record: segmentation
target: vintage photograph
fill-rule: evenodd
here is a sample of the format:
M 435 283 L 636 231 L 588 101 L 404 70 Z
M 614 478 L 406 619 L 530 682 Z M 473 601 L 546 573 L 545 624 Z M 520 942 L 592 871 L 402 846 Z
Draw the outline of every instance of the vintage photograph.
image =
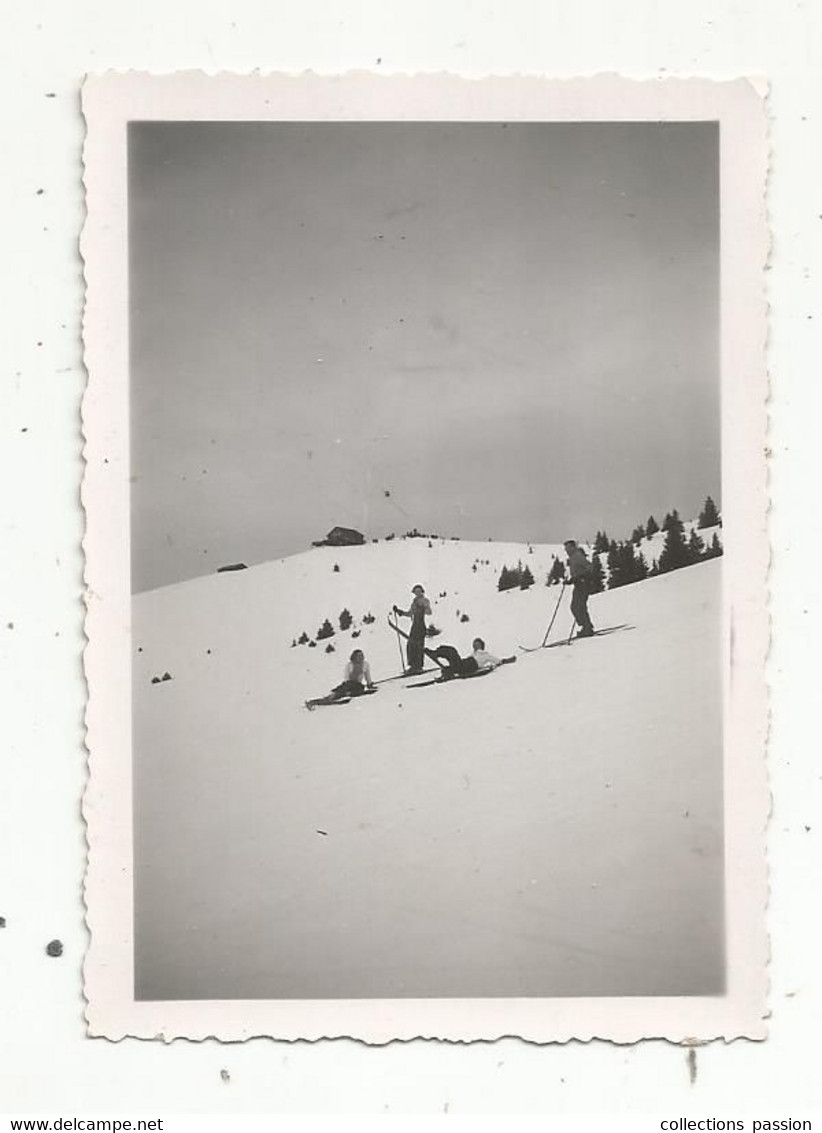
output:
M 252 1001 L 716 1000 L 729 993 L 728 754 L 728 537 L 738 519 L 723 426 L 723 224 L 720 121 L 709 116 L 635 119 L 252 120 L 128 115 L 123 122 L 127 437 L 120 464 L 127 500 L 129 779 L 131 915 L 129 989 L 136 1006 Z

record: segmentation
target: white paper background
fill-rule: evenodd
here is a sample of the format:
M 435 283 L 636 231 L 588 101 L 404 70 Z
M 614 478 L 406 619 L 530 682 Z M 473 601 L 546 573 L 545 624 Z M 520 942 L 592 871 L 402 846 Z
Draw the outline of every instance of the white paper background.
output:
M 46 1 L 7 7 L 3 17 L 3 175 L 0 180 L 2 315 L 0 319 L 0 686 L 3 690 L 0 849 L 0 1012 L 0 1111 L 133 1112 L 442 1111 L 643 1111 L 735 1114 L 778 1110 L 802 1116 L 822 1105 L 815 1034 L 821 1015 L 818 968 L 822 765 L 816 720 L 819 617 L 817 443 L 822 207 L 820 184 L 820 9 L 805 4 L 708 2 L 664 6 L 645 0 L 562 3 L 337 3 L 144 1 L 139 5 Z M 512 1041 L 466 1047 L 417 1042 L 374 1050 L 346 1040 L 316 1045 L 108 1042 L 85 1039 L 79 988 L 86 937 L 80 900 L 85 848 L 78 803 L 84 780 L 82 646 L 78 407 L 83 384 L 78 329 L 82 292 L 77 237 L 81 223 L 79 77 L 108 67 L 170 70 L 179 68 L 337 71 L 373 67 L 389 72 L 449 69 L 469 76 L 521 72 L 573 75 L 616 70 L 635 77 L 663 74 L 765 75 L 772 83 L 774 259 L 769 279 L 772 308 L 774 617 L 777 634 L 769 668 L 774 691 L 771 773 L 776 804 L 771 829 L 772 1033 L 767 1043 L 701 1048 L 691 1086 L 684 1050 L 658 1042 L 620 1049 L 605 1043 L 539 1048 Z M 58 936 L 65 945 L 61 959 L 46 958 L 45 943 Z

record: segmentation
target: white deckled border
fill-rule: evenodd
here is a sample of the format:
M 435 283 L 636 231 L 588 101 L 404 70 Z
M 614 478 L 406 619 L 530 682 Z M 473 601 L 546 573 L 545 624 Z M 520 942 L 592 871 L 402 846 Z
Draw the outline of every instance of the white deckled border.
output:
M 82 100 L 88 131 L 84 154 L 88 216 L 81 242 L 87 281 L 84 340 L 89 381 L 83 405 L 86 469 L 82 495 L 86 513 L 87 648 L 89 780 L 83 803 L 90 851 L 85 891 L 91 942 L 85 965 L 88 1028 L 91 1036 L 242 1039 L 263 1035 L 289 1040 L 349 1036 L 373 1043 L 421 1037 L 466 1041 L 514 1036 L 537 1042 L 603 1038 L 625 1043 L 658 1036 L 679 1042 L 765 1037 L 768 946 L 765 924 L 767 893 L 765 838 L 769 801 L 766 771 L 767 701 L 764 668 L 769 639 L 767 614 L 766 335 L 764 272 L 768 251 L 765 194 L 768 159 L 764 97 L 750 81 L 660 80 L 637 82 L 613 76 L 555 81 L 526 77 L 467 80 L 447 75 L 383 77 L 359 72 L 337 77 L 190 73 L 170 75 L 110 74 L 87 79 Z M 719 121 L 721 150 L 721 282 L 725 756 L 725 825 L 728 988 L 724 996 L 675 998 L 136 1002 L 133 998 L 128 323 L 126 122 L 136 120 L 629 121 Z

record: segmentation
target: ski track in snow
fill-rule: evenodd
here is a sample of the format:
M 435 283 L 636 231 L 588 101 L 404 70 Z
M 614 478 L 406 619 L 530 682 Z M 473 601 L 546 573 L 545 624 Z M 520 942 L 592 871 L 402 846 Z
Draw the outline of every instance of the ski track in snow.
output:
M 214 575 L 135 596 L 133 614 L 136 987 L 138 998 L 304 998 L 435 996 L 669 995 L 719 992 L 723 981 L 722 753 L 719 559 L 593 597 L 589 606 L 597 628 L 628 624 L 633 630 L 524 656 L 481 681 L 455 681 L 410 693 L 401 679 L 338 712 L 307 712 L 303 703 L 338 684 L 351 649 L 364 648 L 376 680 L 397 673 L 400 653 L 385 616 L 394 602 L 406 608 L 414 583 L 424 584 L 443 642 L 468 652 L 476 634 L 500 657 L 540 642 L 560 591 L 543 585 L 557 547 L 482 543 L 397 540 L 355 548 L 322 548 L 240 572 Z M 538 583 L 528 591 L 496 592 L 499 570 L 520 560 L 531 567 Z M 313 636 L 326 616 L 337 626 L 334 654 L 289 643 L 304 629 Z M 572 621 L 566 593 L 551 639 L 566 638 Z M 352 612 L 360 638 L 337 628 L 343 606 Z M 166 671 L 174 679 L 152 686 L 151 677 Z

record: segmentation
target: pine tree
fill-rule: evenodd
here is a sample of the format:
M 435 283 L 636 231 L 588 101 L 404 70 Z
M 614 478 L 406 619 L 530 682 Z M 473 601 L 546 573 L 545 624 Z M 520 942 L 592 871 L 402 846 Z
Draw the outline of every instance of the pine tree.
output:
M 638 545 L 645 537 L 645 531 L 644 526 L 640 525 L 635 527 L 631 536 L 631 542 Z
M 298 639 L 297 639 L 299 645 L 309 644 L 309 637 L 304 630 Z
M 339 573 L 340 569 L 339 564 L 335 563 L 333 566 L 333 572 L 335 573 Z
M 323 640 L 331 637 L 335 635 L 335 631 L 329 620 L 326 618 L 322 625 L 316 634 L 316 640 Z
M 526 566 L 524 569 L 520 560 L 515 568 L 510 568 L 503 566 L 498 583 L 498 590 L 500 591 L 517 588 L 522 586 L 523 578 L 527 576 L 531 578 L 527 585 L 533 585 L 534 579 L 530 571 Z
M 690 561 L 693 563 L 700 561 L 704 556 L 705 552 L 705 546 L 704 542 L 699 535 L 695 527 L 691 532 L 687 544 Z
M 665 544 L 658 560 L 658 573 L 666 573 L 688 565 L 691 561 L 682 526 L 674 522 L 668 527 Z
M 622 576 L 623 578 L 623 585 L 628 585 L 638 580 L 637 576 L 638 566 L 637 560 L 634 551 L 633 542 L 627 541 L 620 546 Z
M 592 571 L 589 580 L 589 590 L 591 594 L 599 593 L 605 590 L 605 577 L 600 556 L 595 553 L 592 557 Z
M 609 540 L 605 531 L 597 531 L 593 547 L 593 554 L 607 553 L 609 549 Z
M 698 520 L 698 527 L 701 529 L 718 526 L 720 522 L 720 516 L 717 508 L 712 498 L 708 495 Z
M 722 556 L 723 552 L 723 548 L 716 532 L 714 532 L 711 542 L 705 553 L 705 558 L 710 559 Z
M 618 548 L 614 542 L 608 552 L 607 558 L 608 572 L 608 590 L 613 589 L 622 585 L 621 578 L 621 567 Z
M 551 568 L 548 577 L 548 585 L 563 582 L 566 577 L 566 568 L 565 563 L 560 560 L 557 556 L 554 556 Z
M 519 586 L 523 590 L 527 589 L 534 585 L 535 579 L 529 567 L 526 566 L 522 569 Z
M 351 613 L 347 608 L 344 608 L 339 615 L 339 625 L 341 631 L 346 631 L 351 627 L 353 620 Z
M 677 528 L 682 533 L 684 529 L 684 526 L 677 510 L 675 509 L 666 515 L 662 525 L 662 530 L 668 532 L 673 528 Z
M 645 526 L 646 533 L 646 537 L 650 538 L 654 535 L 659 532 L 660 528 L 652 514 L 648 519 L 648 520 Z
M 628 541 L 619 545 L 615 553 L 609 555 L 609 590 L 640 581 L 648 577 L 648 566 L 643 554 L 635 552 L 633 543 Z
M 333 653 L 335 652 L 335 648 L 333 644 L 329 642 L 326 647 L 325 650 L 326 653 Z

